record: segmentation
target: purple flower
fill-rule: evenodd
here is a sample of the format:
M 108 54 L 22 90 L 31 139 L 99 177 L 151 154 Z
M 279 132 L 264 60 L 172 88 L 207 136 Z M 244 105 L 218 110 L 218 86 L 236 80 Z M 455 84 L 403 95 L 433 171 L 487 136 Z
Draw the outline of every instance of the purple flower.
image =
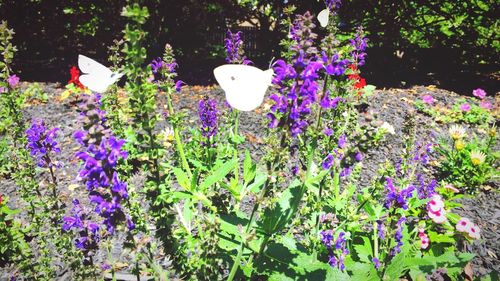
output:
M 492 104 L 490 102 L 483 100 L 480 103 L 480 107 L 484 109 L 492 109 Z
M 408 208 L 407 199 L 411 198 L 413 195 L 414 186 L 410 186 L 405 189 L 400 190 L 399 187 L 397 190 L 394 186 L 391 178 L 387 176 L 386 181 L 385 188 L 387 192 L 386 200 L 383 206 L 387 209 L 390 209 L 391 207 L 402 208 L 405 210 Z
M 395 235 L 395 238 L 396 246 L 392 249 L 391 254 L 393 256 L 401 252 L 401 246 L 403 246 L 403 242 L 402 241 L 403 235 L 402 233 L 406 219 L 405 217 L 401 217 L 398 221 L 397 223 L 397 227 Z
M 473 91 L 473 95 L 478 98 L 480 99 L 484 99 L 485 98 L 487 94 L 483 89 L 478 88 L 474 90 Z
M 333 166 L 334 160 L 334 159 L 333 155 L 329 154 L 328 154 L 324 160 L 323 159 L 322 167 L 324 170 L 328 170 L 329 169 Z
M 20 80 L 20 78 L 16 75 L 14 74 L 10 76 L 7 79 L 7 81 L 10 87 L 13 88 L 17 86 Z
M 359 162 L 361 162 L 363 160 L 363 156 L 361 152 L 358 151 L 355 156 L 355 160 Z
M 62 227 L 63 231 L 69 231 L 74 228 L 76 229 L 79 236 L 74 241 L 75 245 L 78 249 L 82 250 L 86 258 L 93 254 L 98 247 L 98 244 L 100 240 L 99 232 L 99 225 L 85 218 L 89 216 L 83 209 L 78 200 L 73 200 L 72 216 L 67 216 L 63 218 L 63 225 Z
M 377 232 L 378 236 L 381 240 L 385 240 L 385 230 L 383 222 L 380 220 L 375 221 L 377 222 Z
M 341 0 L 326 0 L 326 5 L 330 11 L 338 10 L 341 6 Z
M 320 232 L 321 240 L 323 244 L 327 249 L 329 253 L 329 258 L 328 262 L 332 267 L 336 267 L 341 270 L 345 270 L 344 262 L 345 258 L 349 253 L 346 247 L 345 233 L 341 231 L 338 235 L 334 243 L 333 242 L 333 230 L 324 230 Z
M 291 169 L 292 174 L 293 176 L 297 176 L 300 170 L 301 169 L 297 166 L 293 166 Z
M 350 175 L 352 171 L 351 167 L 344 167 L 341 172 L 339 176 L 343 178 L 343 177 L 347 177 L 350 176 Z
M 230 30 L 227 31 L 227 36 L 225 40 L 226 58 L 226 62 L 232 64 L 251 64 L 252 62 L 246 59 L 244 55 L 243 42 L 241 39 L 241 31 L 234 33 Z
M 210 141 L 210 139 L 216 135 L 218 130 L 218 120 L 217 115 L 218 113 L 217 108 L 217 104 L 215 100 L 212 100 L 206 97 L 199 101 L 198 113 L 201 124 L 201 130 L 202 134 L 206 139 Z
M 424 178 L 422 174 L 417 174 L 417 181 L 420 183 L 417 187 L 417 194 L 419 199 L 431 198 L 436 193 L 435 189 L 437 185 L 437 181 L 436 180 L 432 180 L 429 184 L 426 184 Z
M 160 69 L 164 67 L 165 65 L 162 59 L 158 57 L 152 61 L 150 65 L 153 73 L 156 74 L 160 71 Z
M 7 92 L 7 88 L 4 87 L 0 87 L 0 94 L 6 92 Z
M 374 257 L 373 259 L 372 257 L 372 261 L 374 264 L 375 269 L 379 270 L 377 269 L 379 269 L 381 265 L 379 260 L 378 259 Z
M 434 99 L 432 95 L 425 95 L 422 97 L 422 101 L 427 104 L 432 105 L 434 103 Z
M 57 134 L 60 129 L 58 128 L 54 128 L 50 130 L 47 130 L 43 121 L 39 119 L 33 119 L 30 127 L 25 131 L 27 140 L 26 148 L 30 150 L 30 154 L 37 159 L 37 166 L 44 168 L 51 168 L 57 166 L 51 158 L 51 152 L 56 154 L 60 153 L 60 148 L 56 139 L 58 135 Z
M 333 135 L 334 132 L 333 129 L 332 129 L 328 127 L 324 129 L 323 132 L 327 137 L 328 135 L 328 137 Z
M 180 93 L 183 85 L 186 85 L 186 83 L 180 80 L 178 80 L 175 84 L 175 88 L 178 93 Z
M 346 146 L 347 140 L 345 134 L 342 134 L 339 138 L 338 142 L 338 146 L 340 149 L 344 149 Z
M 365 59 L 366 55 L 365 51 L 367 47 L 368 39 L 364 37 L 364 32 L 361 26 L 357 29 L 357 31 L 355 37 L 355 38 L 350 40 L 350 44 L 353 48 L 353 50 L 351 54 L 354 59 L 354 63 L 359 66 L 361 66 L 365 64 Z
M 464 103 L 460 105 L 460 110 L 467 112 L 468 111 L 472 108 L 471 107 L 468 103 Z

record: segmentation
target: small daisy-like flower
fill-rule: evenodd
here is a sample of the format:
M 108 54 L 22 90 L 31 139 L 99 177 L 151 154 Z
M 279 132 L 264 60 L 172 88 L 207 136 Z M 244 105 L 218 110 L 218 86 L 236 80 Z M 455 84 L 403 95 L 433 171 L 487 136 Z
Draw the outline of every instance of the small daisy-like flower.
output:
M 458 139 L 455 143 L 455 147 L 457 151 L 460 151 L 465 148 L 465 142 L 463 142 L 463 141 L 459 139 L 459 141 Z
M 485 162 L 486 158 L 486 156 L 483 152 L 476 150 L 472 150 L 470 154 L 470 158 L 473 165 L 479 165 Z
M 434 103 L 434 99 L 432 95 L 426 95 L 422 96 L 422 101 L 425 103 L 430 105 Z
M 454 125 L 449 128 L 449 133 L 451 137 L 455 140 L 457 140 L 463 138 L 466 134 L 466 129 L 463 127 L 458 125 Z

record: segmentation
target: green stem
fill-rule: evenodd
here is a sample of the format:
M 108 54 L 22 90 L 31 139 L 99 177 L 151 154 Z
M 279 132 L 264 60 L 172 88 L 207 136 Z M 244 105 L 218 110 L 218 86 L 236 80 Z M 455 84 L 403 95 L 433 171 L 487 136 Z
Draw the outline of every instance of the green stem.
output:
M 173 122 L 172 123 L 174 133 L 174 137 L 178 154 L 181 160 L 181 163 L 185 171 L 188 175 L 190 182 L 192 178 L 192 174 L 184 152 L 183 144 L 182 143 L 178 129 L 177 122 L 177 121 Z M 174 112 L 171 97 L 171 90 L 167 89 L 166 93 L 168 112 L 169 112 L 169 116 L 173 116 Z

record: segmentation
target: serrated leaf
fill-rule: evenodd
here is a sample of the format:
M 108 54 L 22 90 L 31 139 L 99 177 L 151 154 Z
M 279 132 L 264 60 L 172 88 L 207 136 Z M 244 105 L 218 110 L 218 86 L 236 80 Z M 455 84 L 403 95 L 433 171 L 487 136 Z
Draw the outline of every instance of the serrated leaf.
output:
M 354 245 L 355 250 L 361 261 L 368 263 L 372 262 L 371 261 L 369 257 L 373 255 L 373 251 L 370 239 L 367 237 L 362 237 L 363 241 L 363 244 L 358 244 Z

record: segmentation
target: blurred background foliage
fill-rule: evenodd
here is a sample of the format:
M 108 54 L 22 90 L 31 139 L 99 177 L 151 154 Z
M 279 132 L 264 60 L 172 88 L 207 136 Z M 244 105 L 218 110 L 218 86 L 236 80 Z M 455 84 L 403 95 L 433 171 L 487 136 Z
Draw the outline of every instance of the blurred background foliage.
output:
M 477 86 L 493 89 L 498 82 L 499 32 L 500 1 L 494 0 L 473 0 L 467 1 L 445 0 L 349 0 L 344 0 L 339 11 L 341 31 L 351 33 L 361 24 L 370 38 L 369 61 L 364 71 L 369 79 L 379 86 L 402 86 L 420 83 L 433 83 L 466 91 Z M 295 4 L 298 13 L 308 10 L 316 14 L 326 6 L 322 0 L 268 0 L 146 0 L 141 3 L 148 7 L 150 16 L 144 27 L 148 32 L 148 56 L 152 58 L 160 56 L 165 43 L 170 43 L 176 49 L 182 79 L 189 83 L 212 83 L 211 69 L 224 61 L 223 39 L 227 28 L 242 30 L 250 58 L 260 67 L 268 67 L 271 59 L 279 56 L 280 51 L 278 43 L 287 31 L 282 28 L 283 7 Z M 120 13 L 126 1 L 112 0 L 89 1 L 85 0 L 0 0 L 0 20 L 7 20 L 9 25 L 16 33 L 14 41 L 19 50 L 14 67 L 24 80 L 53 81 L 66 82 L 69 67 L 76 64 L 77 54 L 81 53 L 104 62 L 109 54 L 109 47 L 121 38 L 125 22 Z M 466 83 L 484 85 L 462 85 Z

